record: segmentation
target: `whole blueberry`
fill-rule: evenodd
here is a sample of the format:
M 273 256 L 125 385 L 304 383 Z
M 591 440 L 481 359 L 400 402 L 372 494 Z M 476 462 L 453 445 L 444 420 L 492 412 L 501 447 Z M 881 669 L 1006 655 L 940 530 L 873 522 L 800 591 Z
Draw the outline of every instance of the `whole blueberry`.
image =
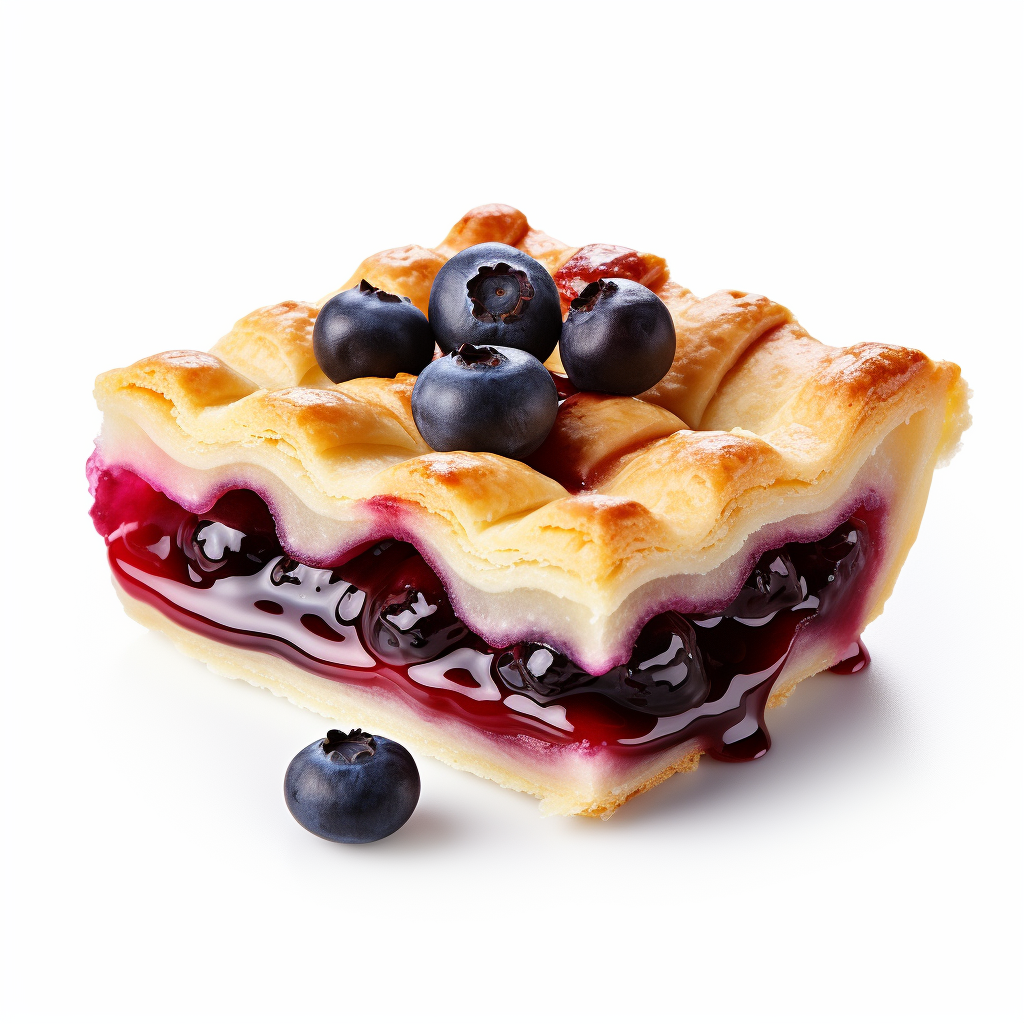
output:
M 318 314 L 313 331 L 314 356 L 321 369 L 335 383 L 362 377 L 394 377 L 400 372 L 416 375 L 433 359 L 434 339 L 428 320 L 409 300 L 375 288 L 363 279 L 357 287 L 338 293 L 325 303 Z
M 294 757 L 287 769 L 284 785 L 285 800 L 289 810 L 298 823 L 312 833 L 332 842 L 358 844 L 373 842 L 392 834 L 407 821 L 416 806 L 420 793 L 420 778 L 414 759 L 403 746 L 389 739 L 355 729 L 348 733 L 330 729 L 326 737 L 311 744 Z
M 549 357 L 558 341 L 562 326 L 560 302 L 556 285 L 546 269 L 534 259 L 513 247 L 498 243 L 486 243 L 465 249 L 446 262 L 435 277 L 429 298 L 428 315 L 437 343 L 443 352 L 453 352 L 463 344 L 496 346 L 527 351 L 542 361 Z
M 486 451 L 521 460 L 538 448 L 551 430 L 558 410 L 558 394 L 551 376 L 538 359 L 519 349 L 489 346 L 477 347 L 465 344 L 457 351 L 434 361 L 421 372 L 412 392 L 412 409 L 415 422 L 425 441 L 436 451 Z
M 570 381 L 580 391 L 594 391 L 625 395 L 636 395 L 655 385 L 670 369 L 675 355 L 676 341 L 673 322 L 668 309 L 659 297 L 643 285 L 627 279 L 602 279 L 587 286 L 572 303 L 561 336 L 560 357 Z

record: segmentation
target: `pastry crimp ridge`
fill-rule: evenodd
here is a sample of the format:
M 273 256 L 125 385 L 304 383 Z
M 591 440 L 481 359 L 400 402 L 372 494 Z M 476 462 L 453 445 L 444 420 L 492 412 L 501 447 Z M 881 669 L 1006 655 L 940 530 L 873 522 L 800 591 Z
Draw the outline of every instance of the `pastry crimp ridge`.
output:
M 563 463 L 544 462 L 544 449 L 527 463 L 484 452 L 433 452 L 419 434 L 410 409 L 414 377 L 364 378 L 334 384 L 320 371 L 313 353 L 312 329 L 322 302 L 286 301 L 251 312 L 208 352 L 179 348 L 100 375 L 95 393 L 105 418 L 96 458 L 131 470 L 191 511 L 202 512 L 230 488 L 250 487 L 268 502 L 287 553 L 310 565 L 331 565 L 369 541 L 391 536 L 415 544 L 444 582 L 462 619 L 495 645 L 541 637 L 594 673 L 622 662 L 643 623 L 656 611 L 723 608 L 740 587 L 760 553 L 793 538 L 821 536 L 868 497 L 883 504 L 894 537 L 872 596 L 872 616 L 888 595 L 919 522 L 934 465 L 953 450 L 967 422 L 965 386 L 955 365 L 931 360 L 914 348 L 869 342 L 836 349 L 812 339 L 785 307 L 759 294 L 725 290 L 700 299 L 670 279 L 665 261 L 648 253 L 610 245 L 568 246 L 530 227 L 522 212 L 496 204 L 470 211 L 434 249 L 411 245 L 366 258 L 339 291 L 361 282 L 407 297 L 425 313 L 432 279 L 450 256 L 480 242 L 502 242 L 528 252 L 552 273 L 565 305 L 596 277 L 631 277 L 655 291 L 672 314 L 677 349 L 670 371 L 655 387 L 635 398 L 580 398 L 556 428 Z M 557 348 L 546 365 L 556 373 L 562 369 Z

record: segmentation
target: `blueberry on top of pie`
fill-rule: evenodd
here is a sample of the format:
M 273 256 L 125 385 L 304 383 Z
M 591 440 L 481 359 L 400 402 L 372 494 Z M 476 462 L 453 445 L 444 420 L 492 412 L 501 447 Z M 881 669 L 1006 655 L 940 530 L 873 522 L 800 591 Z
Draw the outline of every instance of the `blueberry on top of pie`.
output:
M 115 585 L 127 610 L 224 674 L 247 679 L 323 713 L 542 798 L 545 812 L 605 814 L 674 772 L 695 767 L 701 753 L 735 761 L 760 756 L 770 744 L 763 715 L 803 678 L 834 665 L 861 666 L 858 636 L 887 600 L 921 521 L 933 469 L 952 454 L 968 422 L 967 390 L 957 368 L 900 345 L 871 343 L 833 349 L 812 338 L 783 306 L 757 294 L 726 290 L 700 299 L 671 280 L 660 257 L 613 245 L 570 247 L 530 227 L 521 212 L 497 204 L 472 210 L 432 250 L 410 245 L 365 259 L 341 290 L 363 289 L 330 310 L 355 309 L 356 325 L 317 318 L 330 299 L 269 305 L 244 317 L 208 352 L 175 349 L 100 375 L 95 389 L 104 424 L 89 466 L 95 524 L 107 542 Z M 436 301 L 431 286 L 450 259 L 442 317 L 430 315 L 436 360 L 424 366 L 424 320 Z M 330 341 L 331 375 L 317 363 L 317 337 Z M 395 376 L 349 376 L 370 367 Z

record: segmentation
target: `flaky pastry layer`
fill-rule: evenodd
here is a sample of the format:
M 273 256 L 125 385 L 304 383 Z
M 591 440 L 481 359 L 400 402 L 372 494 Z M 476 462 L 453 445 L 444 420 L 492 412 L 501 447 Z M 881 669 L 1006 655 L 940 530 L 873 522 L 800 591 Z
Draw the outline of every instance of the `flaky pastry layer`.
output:
M 596 674 L 622 661 L 644 620 L 660 608 L 706 609 L 727 603 L 761 550 L 826 528 L 868 491 L 915 512 L 893 517 L 889 542 L 905 553 L 916 534 L 933 467 L 952 452 L 967 421 L 967 391 L 954 364 L 932 361 L 916 349 L 869 343 L 833 349 L 810 337 L 783 306 L 749 292 L 719 292 L 702 299 L 670 280 L 663 259 L 611 246 L 568 247 L 530 227 L 520 211 L 494 205 L 469 212 L 435 249 L 410 246 L 370 256 L 343 287 L 360 280 L 408 297 L 425 312 L 432 278 L 447 258 L 469 245 L 495 240 L 518 246 L 550 269 L 566 300 L 598 276 L 632 276 L 656 290 L 673 314 L 677 354 L 668 376 L 642 397 L 585 408 L 574 427 L 573 457 L 593 471 L 579 494 L 524 463 L 485 453 L 429 451 L 410 414 L 411 376 L 330 384 L 312 354 L 312 328 L 320 303 L 284 302 L 245 316 L 209 353 L 175 349 L 99 376 L 95 393 L 105 419 L 98 452 L 105 463 L 126 465 L 193 511 L 205 510 L 228 487 L 250 486 L 268 499 L 285 549 L 299 560 L 328 565 L 365 540 L 394 535 L 415 543 L 443 577 L 464 620 L 493 643 L 541 636 Z M 879 599 L 883 602 L 902 563 L 901 557 Z M 547 365 L 559 369 L 557 350 Z

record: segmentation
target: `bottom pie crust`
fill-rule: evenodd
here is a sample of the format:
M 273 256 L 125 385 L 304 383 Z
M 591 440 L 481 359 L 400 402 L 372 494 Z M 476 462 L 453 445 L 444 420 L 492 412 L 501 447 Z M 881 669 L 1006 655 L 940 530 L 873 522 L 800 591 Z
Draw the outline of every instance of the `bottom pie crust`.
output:
M 177 625 L 153 606 L 131 597 L 113 580 L 116 591 L 128 615 L 143 626 L 163 633 L 184 653 L 199 660 L 219 675 L 249 682 L 327 718 L 392 737 L 419 753 L 540 799 L 540 810 L 543 815 L 584 815 L 607 819 L 619 806 L 675 774 L 696 769 L 703 751 L 691 743 L 670 748 L 647 756 L 622 757 L 605 753 L 599 748 L 555 747 L 520 736 L 514 744 L 502 737 L 491 738 L 450 718 L 432 721 L 381 691 L 345 684 L 310 673 L 276 656 L 216 642 Z M 850 645 L 850 637 L 826 629 L 801 632 L 768 701 L 768 709 L 783 704 L 797 683 L 836 664 Z

